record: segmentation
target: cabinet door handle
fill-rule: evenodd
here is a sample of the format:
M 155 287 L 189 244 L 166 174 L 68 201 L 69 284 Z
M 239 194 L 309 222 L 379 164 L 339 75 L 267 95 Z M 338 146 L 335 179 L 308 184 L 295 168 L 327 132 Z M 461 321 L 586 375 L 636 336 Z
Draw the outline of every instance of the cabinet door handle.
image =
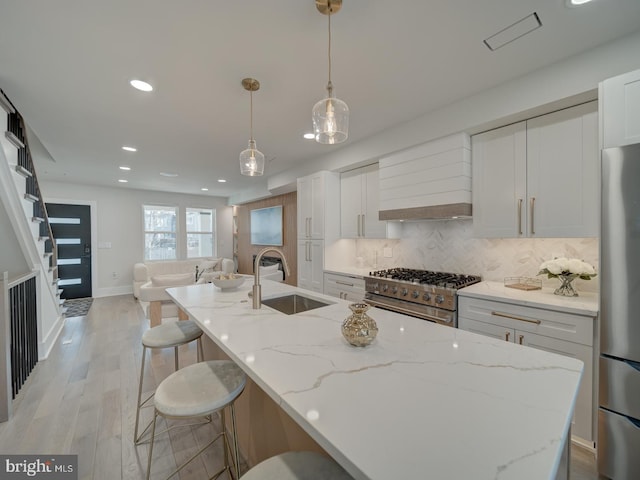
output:
M 516 320 L 534 324 L 539 325 L 541 324 L 541 320 L 535 320 L 527 319 L 500 312 L 495 311 L 491 311 L 491 315 L 498 316 L 502 317 Z
M 518 234 L 522 236 L 522 209 L 523 199 L 521 198 L 519 199 L 518 200 L 518 208 L 517 206 L 518 212 Z
M 363 213 L 361 216 L 361 236 L 364 237 L 365 235 L 365 216 Z
M 531 234 L 533 235 L 535 234 L 534 221 L 535 198 L 536 197 L 531 197 L 530 202 L 530 209 L 531 219 L 530 223 L 531 227 Z
M 507 341 L 508 342 L 510 338 L 510 333 L 511 332 L 507 331 L 505 333 L 505 341 Z
M 335 283 L 341 285 L 353 287 L 355 285 L 352 283 L 348 283 L 336 280 Z
M 521 345 L 523 345 L 524 335 L 519 335 L 518 343 Z
M 361 235 L 361 215 L 357 215 L 357 236 L 360 237 Z
M 311 255 L 311 242 L 307 242 L 307 243 L 308 261 L 311 262 L 312 260 Z
M 310 237 L 311 235 L 310 230 L 311 232 L 311 217 L 307 217 L 306 220 L 306 237 Z

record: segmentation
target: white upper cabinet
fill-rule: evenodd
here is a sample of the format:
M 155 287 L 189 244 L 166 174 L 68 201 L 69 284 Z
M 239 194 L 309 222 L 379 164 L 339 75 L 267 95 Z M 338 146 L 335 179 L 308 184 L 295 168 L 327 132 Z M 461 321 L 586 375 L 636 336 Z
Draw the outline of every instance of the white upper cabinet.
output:
M 600 84 L 601 114 L 603 129 L 603 148 L 623 146 L 640 142 L 640 69 L 604 81 Z
M 478 237 L 499 238 L 523 236 L 526 223 L 524 204 L 526 195 L 526 122 L 521 122 L 480 134 L 472 137 L 473 220 L 474 235 Z
M 378 165 L 374 164 L 343 173 L 341 177 L 341 238 L 387 238 L 387 226 L 386 222 L 378 220 L 379 190 L 379 176 Z
M 339 238 L 340 178 L 338 173 L 323 171 L 297 179 L 297 210 L 298 214 L 297 223 L 298 238 L 317 239 L 327 239 L 331 240 Z
M 598 183 L 598 131 L 596 101 L 574 107 L 480 134 L 472 137 L 473 205 L 474 236 L 492 238 L 525 237 L 580 237 L 597 236 L 599 204 Z

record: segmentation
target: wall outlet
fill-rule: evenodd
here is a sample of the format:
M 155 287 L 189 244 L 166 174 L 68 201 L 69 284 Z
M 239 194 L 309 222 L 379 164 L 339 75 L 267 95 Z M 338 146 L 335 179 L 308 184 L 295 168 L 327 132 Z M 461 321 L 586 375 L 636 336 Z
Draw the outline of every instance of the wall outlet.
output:
M 383 256 L 386 258 L 392 258 L 393 256 L 391 247 L 386 247 L 384 248 L 383 249 Z
M 112 272 L 112 278 L 118 278 L 118 276 L 117 272 L 113 271 L 115 272 Z

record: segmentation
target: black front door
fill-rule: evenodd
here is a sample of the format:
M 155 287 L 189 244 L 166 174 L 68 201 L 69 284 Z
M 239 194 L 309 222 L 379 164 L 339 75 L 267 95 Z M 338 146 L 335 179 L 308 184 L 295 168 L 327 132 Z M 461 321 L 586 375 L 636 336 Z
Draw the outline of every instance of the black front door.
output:
M 74 205 L 47 203 L 46 207 L 53 234 L 57 244 L 59 288 L 63 290 L 60 298 L 67 299 L 92 297 L 91 272 L 91 230 L 90 205 Z

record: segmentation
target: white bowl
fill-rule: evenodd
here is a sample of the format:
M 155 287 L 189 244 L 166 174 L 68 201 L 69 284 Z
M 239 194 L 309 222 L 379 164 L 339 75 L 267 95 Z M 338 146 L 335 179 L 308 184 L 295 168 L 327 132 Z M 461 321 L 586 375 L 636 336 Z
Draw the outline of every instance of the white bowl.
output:
M 222 290 L 227 290 L 236 288 L 244 283 L 246 277 L 240 276 L 232 279 L 226 279 L 216 278 L 212 279 L 212 283 L 216 286 Z

